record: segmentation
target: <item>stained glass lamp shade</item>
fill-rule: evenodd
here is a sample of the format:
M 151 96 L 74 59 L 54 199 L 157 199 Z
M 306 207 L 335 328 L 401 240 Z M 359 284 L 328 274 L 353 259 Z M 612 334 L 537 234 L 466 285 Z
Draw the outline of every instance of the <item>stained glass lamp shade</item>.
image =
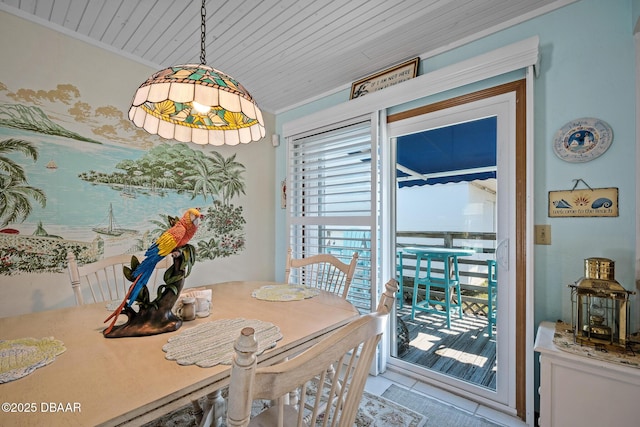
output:
M 235 145 L 259 140 L 265 136 L 264 121 L 260 110 L 249 93 L 239 82 L 222 72 L 203 64 L 175 65 L 156 73 L 140 86 L 134 96 L 128 116 L 136 126 L 143 128 L 148 132 L 169 139 L 200 144 L 225 145 Z

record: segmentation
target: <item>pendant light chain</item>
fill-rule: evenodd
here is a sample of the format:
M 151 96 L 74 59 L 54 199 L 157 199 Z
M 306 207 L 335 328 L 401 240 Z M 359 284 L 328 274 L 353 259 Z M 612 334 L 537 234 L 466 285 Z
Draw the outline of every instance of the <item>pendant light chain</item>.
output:
M 206 11 L 205 4 L 206 0 L 203 0 L 201 8 L 201 47 L 200 60 L 200 64 L 206 65 L 206 52 L 205 54 L 206 48 L 205 44 L 206 30 Z

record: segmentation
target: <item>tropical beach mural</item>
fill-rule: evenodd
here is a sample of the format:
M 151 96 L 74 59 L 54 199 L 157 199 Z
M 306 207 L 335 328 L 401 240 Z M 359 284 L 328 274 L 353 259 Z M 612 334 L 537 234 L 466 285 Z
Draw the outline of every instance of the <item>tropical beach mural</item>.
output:
M 245 192 L 244 165 L 238 162 L 235 154 L 225 157 L 216 151 L 193 149 L 186 144 L 154 141 L 123 122 L 114 107 L 98 107 L 93 112 L 79 100 L 80 93 L 70 85 L 59 85 L 55 93 L 20 89 L 12 93 L 0 82 L 0 91 L 5 99 L 22 101 L 0 103 L 0 274 L 60 272 L 65 270 L 67 251 L 73 251 L 81 264 L 119 253 L 135 253 L 145 250 L 156 237 L 169 227 L 170 217 L 180 217 L 188 208 L 198 207 L 205 216 L 193 241 L 199 261 L 231 256 L 244 250 L 245 241 L 243 207 L 233 203 Z M 127 145 L 123 132 L 130 132 L 132 142 Z M 82 126 L 75 126 L 79 116 Z

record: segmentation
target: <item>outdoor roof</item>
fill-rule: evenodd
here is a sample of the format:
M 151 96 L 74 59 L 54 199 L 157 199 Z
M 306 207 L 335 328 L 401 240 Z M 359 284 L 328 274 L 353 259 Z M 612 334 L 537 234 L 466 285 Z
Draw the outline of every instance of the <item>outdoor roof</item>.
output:
M 481 180 L 496 178 L 496 162 L 497 117 L 489 117 L 482 119 L 443 127 L 403 136 L 397 137 L 397 176 L 399 187 L 428 185 L 442 183 Z

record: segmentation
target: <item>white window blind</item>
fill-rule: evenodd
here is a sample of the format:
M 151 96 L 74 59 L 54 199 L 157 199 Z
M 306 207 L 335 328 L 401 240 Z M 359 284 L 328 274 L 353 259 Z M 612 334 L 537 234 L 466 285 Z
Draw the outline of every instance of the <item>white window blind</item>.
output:
M 294 258 L 300 258 L 321 253 L 330 253 L 346 263 L 350 262 L 353 252 L 357 251 L 359 256 L 357 268 L 349 291 L 348 300 L 363 312 L 371 311 L 372 306 L 371 285 L 376 269 L 376 246 L 371 243 L 376 241 L 376 174 L 377 156 L 372 143 L 373 128 L 371 116 L 366 116 L 326 128 L 288 137 L 288 162 L 287 195 L 289 242 Z

